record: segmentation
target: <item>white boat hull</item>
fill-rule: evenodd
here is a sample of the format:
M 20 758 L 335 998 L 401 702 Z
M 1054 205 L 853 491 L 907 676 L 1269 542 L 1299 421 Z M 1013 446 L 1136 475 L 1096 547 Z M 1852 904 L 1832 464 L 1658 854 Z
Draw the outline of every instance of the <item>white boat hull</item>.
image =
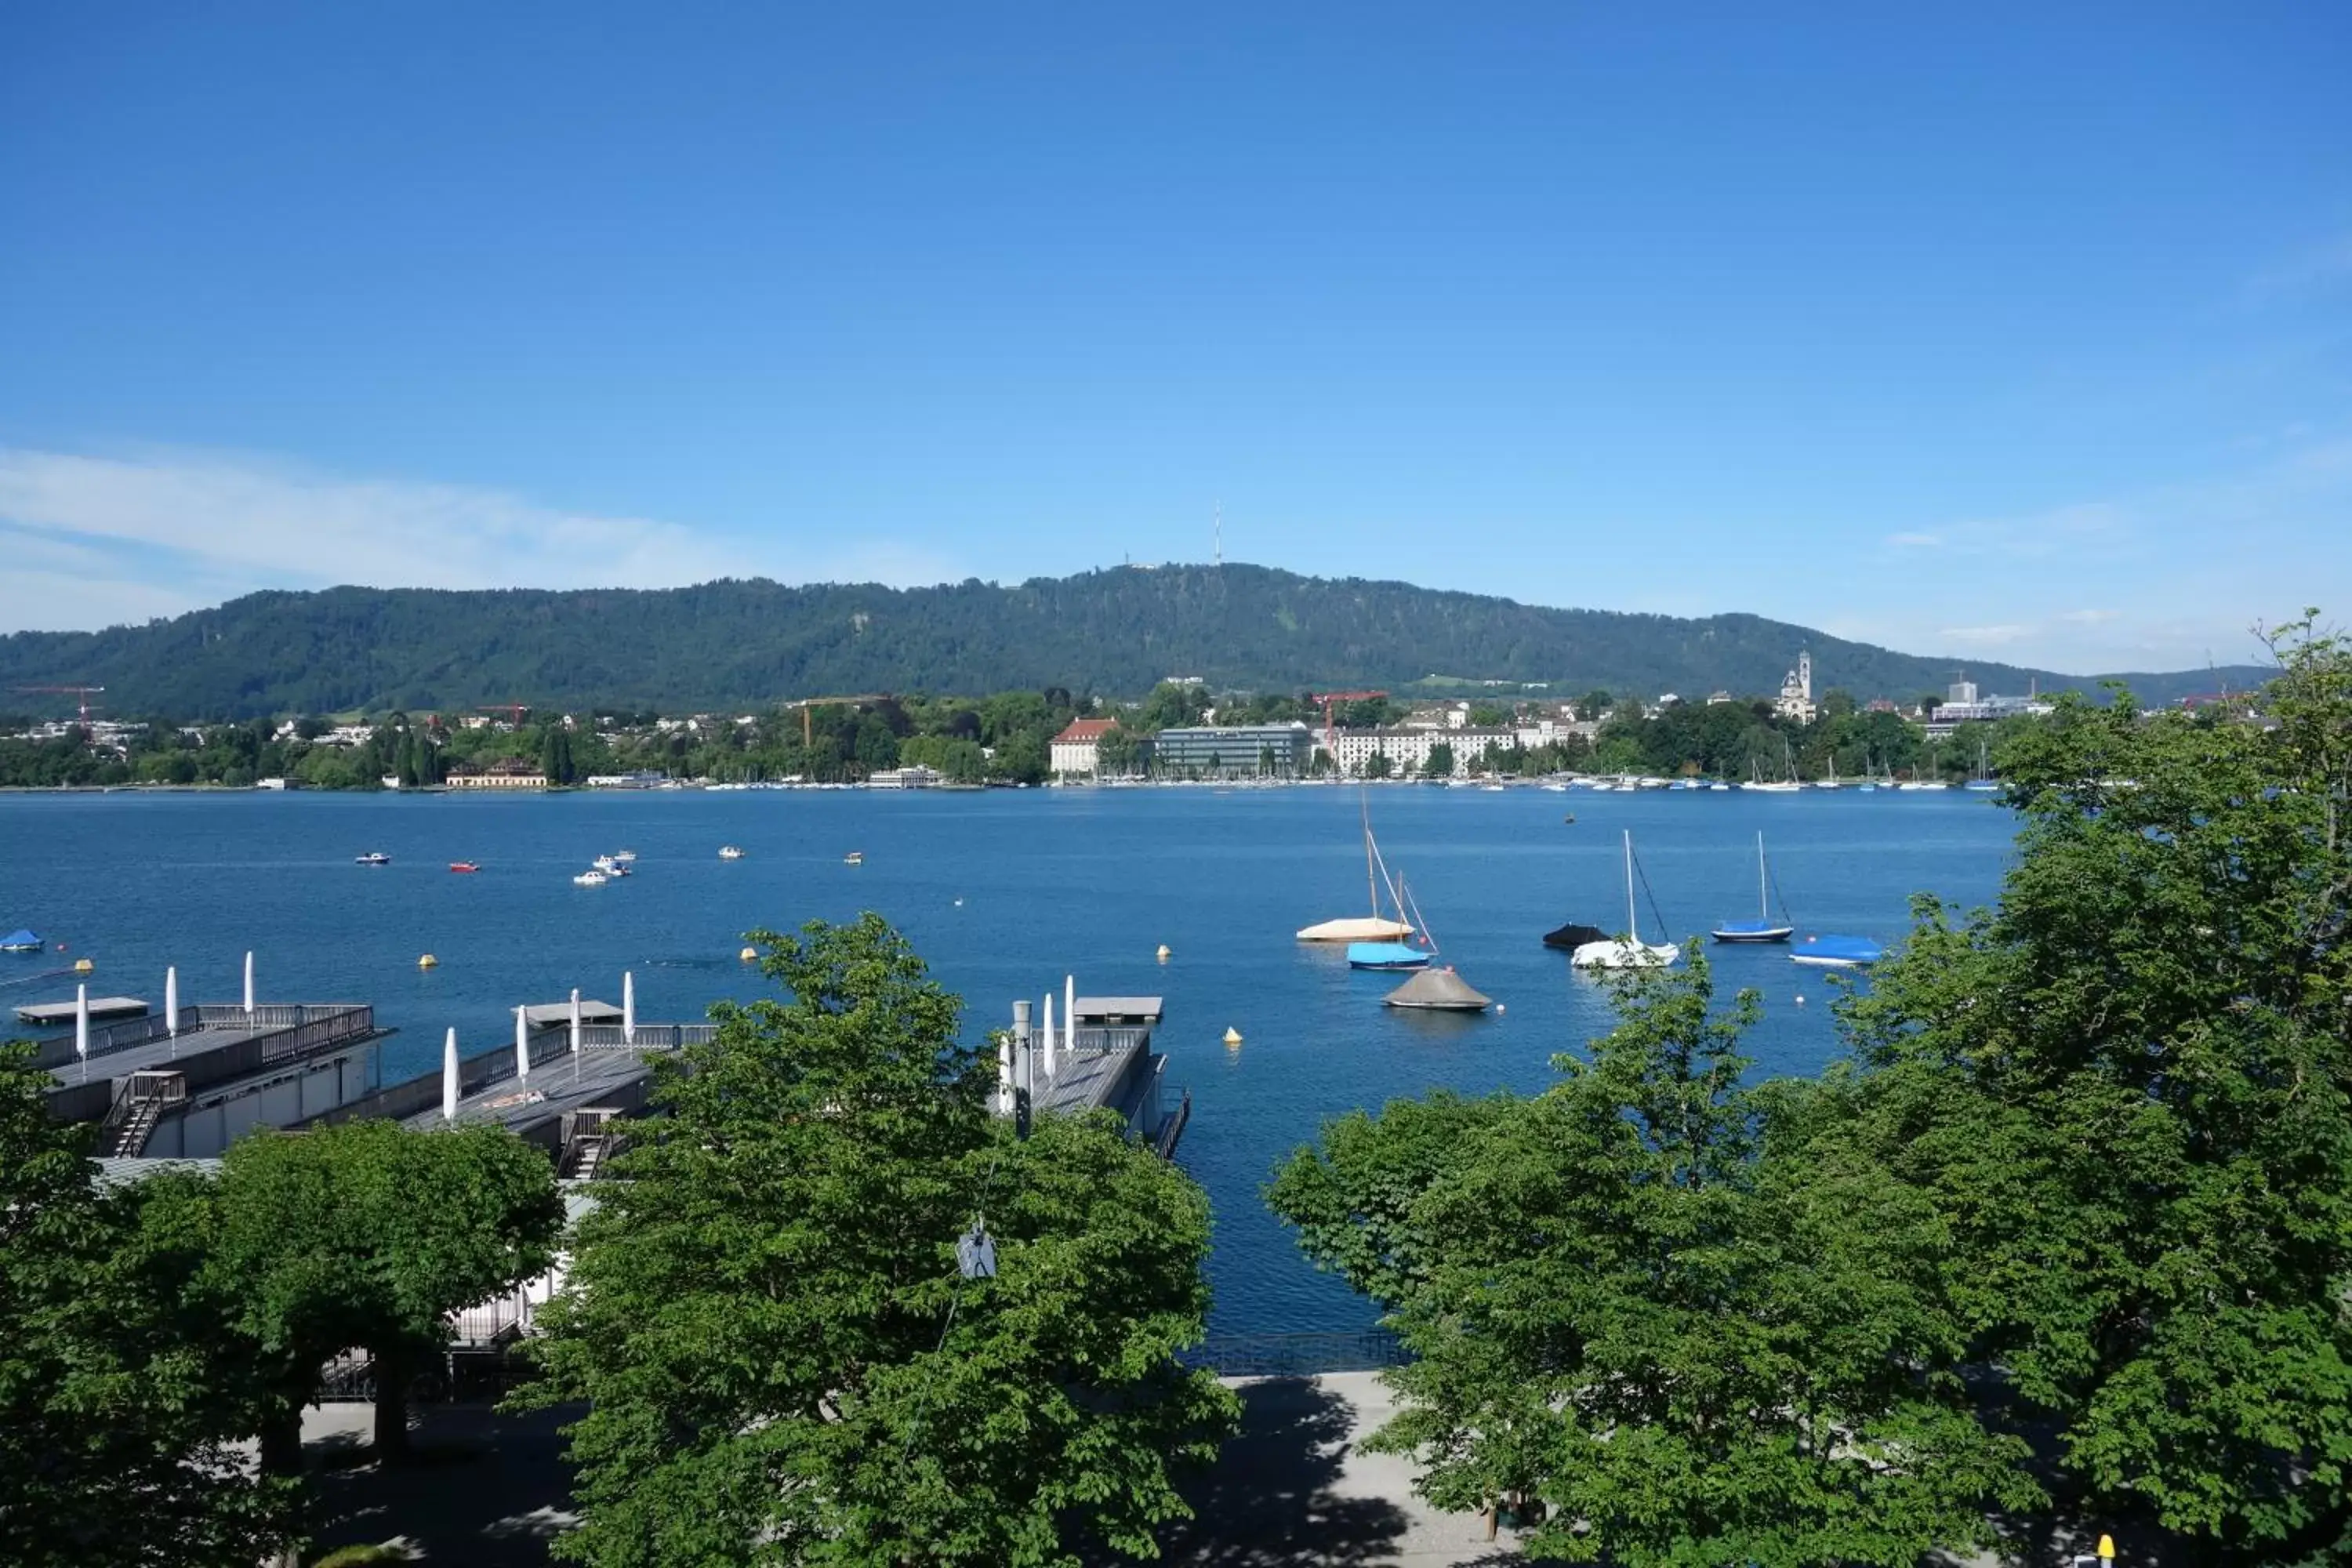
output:
M 1582 944 L 1572 952 L 1570 963 L 1576 967 L 1614 969 L 1664 968 L 1672 965 L 1679 957 L 1678 946 L 1672 944 L 1643 944 L 1611 939 Z
M 1354 917 L 1326 921 L 1302 929 L 1296 933 L 1296 941 L 1340 943 L 1402 941 L 1414 935 L 1414 928 L 1404 922 L 1376 917 Z

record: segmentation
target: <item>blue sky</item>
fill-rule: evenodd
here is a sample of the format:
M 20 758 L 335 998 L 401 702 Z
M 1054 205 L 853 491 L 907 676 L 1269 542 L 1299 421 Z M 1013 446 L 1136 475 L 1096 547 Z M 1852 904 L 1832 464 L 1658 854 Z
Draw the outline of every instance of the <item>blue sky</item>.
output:
M 2097 670 L 2242 658 L 2248 625 L 2315 604 L 2352 616 L 2352 6 L 614 6 L 20 5 L 0 10 L 0 629 L 141 620 L 266 585 L 672 584 L 722 574 L 913 582 L 1055 574 L 1133 560 L 1205 560 L 1220 502 L 1227 558 L 1612 609 L 1757 612 L 1914 651 Z

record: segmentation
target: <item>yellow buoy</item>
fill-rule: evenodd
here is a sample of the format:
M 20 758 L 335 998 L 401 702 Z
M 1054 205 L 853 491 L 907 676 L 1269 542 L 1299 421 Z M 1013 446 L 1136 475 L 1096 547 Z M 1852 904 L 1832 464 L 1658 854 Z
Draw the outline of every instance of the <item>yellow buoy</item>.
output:
M 740 950 L 739 956 L 741 961 L 747 963 L 757 962 L 759 955 L 756 948 L 747 945 Z
M 1158 947 L 1156 956 L 1160 962 L 1164 963 L 1171 957 L 1171 951 L 1169 946 L 1163 943 Z
M 421 969 L 427 969 L 437 967 L 439 960 L 433 954 L 428 952 L 421 955 L 417 961 L 417 966 Z
M 2116 1556 L 2116 1550 L 2111 1534 L 2102 1532 L 2097 1542 L 2097 1555 L 2103 1563 L 2113 1562 Z
M 1223 1043 L 1229 1046 L 1237 1046 L 1243 1043 L 1243 1037 L 1236 1027 L 1229 1026 L 1223 1037 Z
M 88 973 L 93 972 L 94 964 L 90 959 L 85 957 L 76 961 L 73 966 L 74 972 L 78 973 Z

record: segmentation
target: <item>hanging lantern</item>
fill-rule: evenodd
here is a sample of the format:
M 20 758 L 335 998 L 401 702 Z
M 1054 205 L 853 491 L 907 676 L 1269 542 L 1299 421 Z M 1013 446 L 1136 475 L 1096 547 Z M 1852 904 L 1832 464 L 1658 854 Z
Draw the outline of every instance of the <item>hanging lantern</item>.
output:
M 995 1244 L 985 1229 L 983 1222 L 976 1220 L 971 1229 L 957 1240 L 956 1248 L 961 1276 L 966 1279 L 995 1278 L 997 1273 Z

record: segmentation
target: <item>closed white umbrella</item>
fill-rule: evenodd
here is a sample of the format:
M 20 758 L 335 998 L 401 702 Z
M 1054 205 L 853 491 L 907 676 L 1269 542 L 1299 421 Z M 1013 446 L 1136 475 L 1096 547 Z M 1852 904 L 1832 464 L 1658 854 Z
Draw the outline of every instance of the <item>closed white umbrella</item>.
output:
M 86 1064 L 89 1045 L 89 1022 L 88 987 L 85 984 L 78 985 L 75 1022 L 76 1026 L 75 1044 L 78 1057 Z
M 1075 1059 L 1076 1018 L 1076 1014 L 1075 980 L 1074 975 L 1066 976 L 1065 1014 L 1064 1025 L 1065 1030 L 1064 1043 L 1066 1057 Z
M 519 1081 L 527 1081 L 530 1070 L 529 1046 L 527 1032 L 527 1015 L 525 1007 L 519 1005 L 515 1010 L 515 1039 L 516 1075 Z
M 635 1018 L 633 973 L 625 971 L 623 993 L 623 1027 L 625 1043 L 634 1044 Z
M 460 1095 L 460 1071 L 457 1032 L 454 1026 L 446 1029 L 443 1068 L 443 1112 L 445 1121 L 453 1121 L 457 1115 Z
M 254 954 L 248 950 L 244 956 L 243 981 L 243 1010 L 249 1018 L 254 1014 L 256 1007 L 254 968 Z
M 1042 1032 L 1044 1066 L 1046 1078 L 1051 1080 L 1055 1071 L 1055 999 L 1049 992 L 1045 998 Z
M 167 966 L 165 991 L 165 1014 L 168 1035 L 175 1038 L 179 1029 L 178 994 L 175 966 Z
M 570 992 L 570 1049 L 575 1056 L 581 1048 L 583 1023 L 580 991 L 575 987 Z

